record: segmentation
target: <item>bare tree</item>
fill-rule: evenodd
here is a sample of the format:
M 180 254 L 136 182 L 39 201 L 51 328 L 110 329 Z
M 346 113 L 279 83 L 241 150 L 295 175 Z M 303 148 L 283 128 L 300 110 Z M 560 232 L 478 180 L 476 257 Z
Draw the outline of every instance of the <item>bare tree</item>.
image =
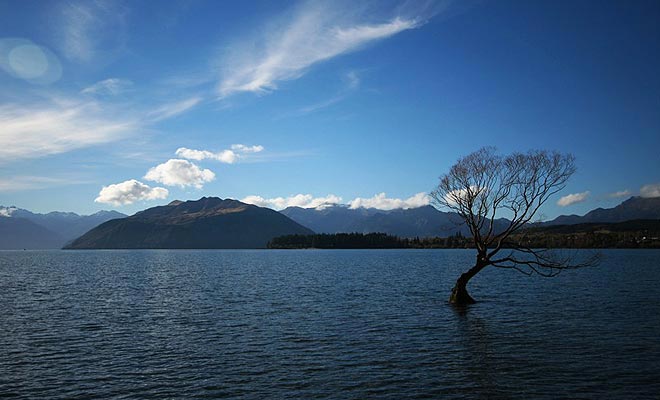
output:
M 573 155 L 537 150 L 526 153 L 514 153 L 507 156 L 497 155 L 494 148 L 485 147 L 458 160 L 445 175 L 441 176 L 439 185 L 431 194 L 435 204 L 453 211 L 459 215 L 470 230 L 477 253 L 476 264 L 458 278 L 450 297 L 450 302 L 454 304 L 471 304 L 475 302 L 466 289 L 468 281 L 487 266 L 517 270 L 527 274 L 539 274 L 543 276 L 553 276 L 565 269 L 572 269 L 596 263 L 594 257 L 582 263 L 572 263 L 572 257 L 561 257 L 546 249 L 533 249 L 510 240 L 511 236 L 529 223 L 548 198 L 564 188 L 568 180 L 576 171 Z M 498 219 L 504 216 L 509 219 L 503 227 Z

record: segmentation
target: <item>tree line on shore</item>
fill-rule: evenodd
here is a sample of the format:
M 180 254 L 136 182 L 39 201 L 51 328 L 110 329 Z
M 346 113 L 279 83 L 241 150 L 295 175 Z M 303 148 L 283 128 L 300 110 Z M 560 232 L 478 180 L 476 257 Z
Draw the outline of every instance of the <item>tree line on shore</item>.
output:
M 503 247 L 516 247 L 521 245 L 527 248 L 660 248 L 660 220 L 656 221 L 639 221 L 634 223 L 618 224 L 585 224 L 573 227 L 569 226 L 527 229 L 511 236 L 509 242 Z M 280 236 L 273 239 L 267 244 L 269 249 L 302 249 L 306 248 L 329 249 L 374 249 L 431 248 L 445 249 L 458 248 L 474 248 L 474 240 L 470 237 L 465 237 L 458 232 L 450 237 L 403 238 L 383 233 L 348 233 Z

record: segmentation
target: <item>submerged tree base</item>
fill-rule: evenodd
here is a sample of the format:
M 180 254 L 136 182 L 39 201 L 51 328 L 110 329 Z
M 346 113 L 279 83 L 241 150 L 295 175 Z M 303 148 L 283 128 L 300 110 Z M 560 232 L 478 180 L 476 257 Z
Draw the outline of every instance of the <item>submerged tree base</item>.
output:
M 449 300 L 450 304 L 461 306 L 464 305 L 469 305 L 477 302 L 469 295 L 465 286 L 456 285 L 452 290 Z

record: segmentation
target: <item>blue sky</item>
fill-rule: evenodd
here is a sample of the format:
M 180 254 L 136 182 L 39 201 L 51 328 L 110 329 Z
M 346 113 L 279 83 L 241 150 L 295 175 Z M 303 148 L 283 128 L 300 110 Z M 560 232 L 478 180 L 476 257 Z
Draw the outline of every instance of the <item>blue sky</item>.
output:
M 539 148 L 574 153 L 579 170 L 565 190 L 550 201 L 542 212 L 547 217 L 584 212 L 597 207 L 612 207 L 630 195 L 660 196 L 660 3 L 654 1 L 618 2 L 505 2 L 356 2 L 134 1 L 0 1 L 0 203 L 42 212 L 57 210 L 91 213 L 101 209 L 115 209 L 130 214 L 150 206 L 206 196 L 241 199 L 279 209 L 287 205 L 313 206 L 326 202 L 389 208 L 423 205 L 438 179 L 458 158 L 489 144 L 505 153 Z

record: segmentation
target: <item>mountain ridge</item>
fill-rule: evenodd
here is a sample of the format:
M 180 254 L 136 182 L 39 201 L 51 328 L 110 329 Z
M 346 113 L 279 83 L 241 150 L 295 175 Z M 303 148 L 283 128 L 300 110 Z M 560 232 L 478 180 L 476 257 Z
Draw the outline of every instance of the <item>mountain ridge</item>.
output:
M 452 236 L 458 233 L 465 236 L 470 235 L 469 229 L 456 213 L 441 211 L 430 205 L 413 208 L 404 209 L 382 210 L 370 208 L 360 208 L 352 209 L 346 206 L 341 205 L 315 209 L 305 209 L 298 207 L 290 207 L 280 211 L 294 220 L 318 233 L 334 234 L 339 233 L 383 233 L 404 238 L 425 237 L 443 237 Z M 496 232 L 504 228 L 506 219 L 497 219 L 495 228 Z
M 572 215 L 561 215 L 550 221 L 542 223 L 544 225 L 571 225 L 583 223 L 614 223 L 634 220 L 655 219 L 660 219 L 660 197 L 654 197 L 648 198 L 636 196 L 632 196 L 615 207 L 609 208 L 597 208 L 588 212 L 584 216 Z
M 12 231 L 5 229 L 0 234 L 0 241 L 7 243 L 12 243 L 12 248 L 19 249 L 28 248 L 49 249 L 60 248 L 68 242 L 78 237 L 98 225 L 109 220 L 126 217 L 126 215 L 115 211 L 102 210 L 90 215 L 81 215 L 71 212 L 54 211 L 43 214 L 33 212 L 13 206 L 0 206 L 0 222 L 5 228 L 12 226 L 14 230 L 22 232 L 31 232 L 31 234 L 20 236 L 21 240 L 16 237 L 12 237 Z M 34 228 L 32 224 L 46 229 L 45 230 Z M 6 244 L 3 248 L 7 248 Z
M 174 201 L 167 205 L 152 207 L 126 218 L 108 221 L 91 230 L 65 247 L 67 249 L 163 249 L 168 248 L 195 249 L 265 248 L 269 240 L 278 236 L 290 234 L 310 234 L 314 232 L 287 217 L 273 210 L 244 203 L 237 200 L 212 197 L 204 197 L 198 200 L 184 201 Z

